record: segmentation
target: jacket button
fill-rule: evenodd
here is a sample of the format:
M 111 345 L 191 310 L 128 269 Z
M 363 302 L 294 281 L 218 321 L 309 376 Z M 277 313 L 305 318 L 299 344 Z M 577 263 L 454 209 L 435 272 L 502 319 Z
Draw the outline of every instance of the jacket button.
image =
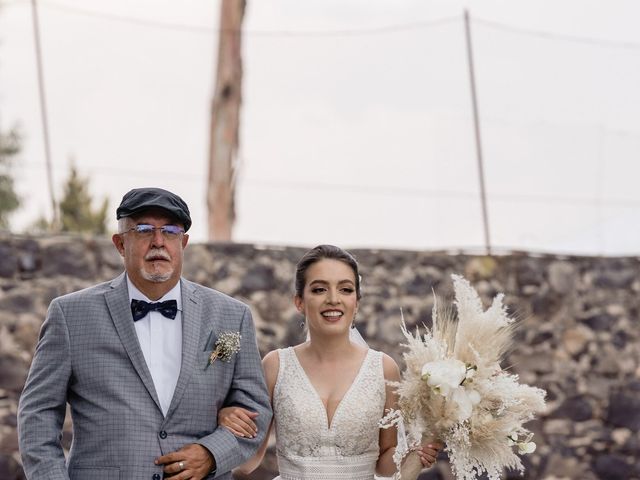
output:
M 161 480 L 161 478 L 160 474 L 156 474 L 158 473 L 154 474 L 153 473 L 152 480 Z
M 165 432 L 164 430 L 159 432 L 159 437 L 162 439 L 166 439 L 168 435 L 167 436 L 166 430 Z

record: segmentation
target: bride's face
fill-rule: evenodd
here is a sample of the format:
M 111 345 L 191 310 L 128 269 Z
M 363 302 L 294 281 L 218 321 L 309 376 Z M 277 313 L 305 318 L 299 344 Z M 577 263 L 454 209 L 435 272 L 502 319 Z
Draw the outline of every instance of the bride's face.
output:
M 332 259 L 323 259 L 311 265 L 306 271 L 303 297 L 295 296 L 295 303 L 298 310 L 306 317 L 307 324 L 311 334 L 347 334 L 353 320 L 358 307 L 354 273 L 350 266 L 340 261 Z

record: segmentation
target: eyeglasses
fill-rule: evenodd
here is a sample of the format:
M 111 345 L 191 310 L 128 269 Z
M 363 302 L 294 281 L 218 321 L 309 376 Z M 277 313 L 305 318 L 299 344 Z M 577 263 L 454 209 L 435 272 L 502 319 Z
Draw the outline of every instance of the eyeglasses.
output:
M 121 233 L 133 232 L 138 238 L 150 238 L 154 235 L 156 230 L 160 231 L 165 239 L 169 240 L 176 239 L 186 231 L 184 229 L 176 225 L 166 225 L 158 227 L 148 224 L 139 224 Z

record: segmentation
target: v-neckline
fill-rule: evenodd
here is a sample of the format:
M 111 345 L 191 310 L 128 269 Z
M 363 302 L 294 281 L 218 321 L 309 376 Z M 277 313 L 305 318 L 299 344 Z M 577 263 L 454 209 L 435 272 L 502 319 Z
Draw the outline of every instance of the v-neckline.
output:
M 327 407 L 324 404 L 316 388 L 311 381 L 299 360 L 299 359 L 293 347 L 289 347 L 297 367 L 301 370 L 303 376 L 308 386 L 317 400 L 321 409 L 324 413 L 324 420 L 323 424 L 328 431 L 331 431 L 335 423 L 335 420 L 342 405 L 356 385 L 359 381 L 364 371 L 371 349 L 368 349 L 355 377 L 351 384 L 339 402 L 330 420 L 329 420 Z

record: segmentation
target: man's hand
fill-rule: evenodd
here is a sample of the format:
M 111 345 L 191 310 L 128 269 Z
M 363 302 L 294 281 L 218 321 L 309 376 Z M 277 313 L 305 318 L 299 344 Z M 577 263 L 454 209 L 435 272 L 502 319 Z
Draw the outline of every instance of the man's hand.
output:
M 155 461 L 155 465 L 164 465 L 163 471 L 170 476 L 174 480 L 200 480 L 206 477 L 216 466 L 213 455 L 204 447 L 198 444 L 188 444 L 178 450 L 159 457 Z

